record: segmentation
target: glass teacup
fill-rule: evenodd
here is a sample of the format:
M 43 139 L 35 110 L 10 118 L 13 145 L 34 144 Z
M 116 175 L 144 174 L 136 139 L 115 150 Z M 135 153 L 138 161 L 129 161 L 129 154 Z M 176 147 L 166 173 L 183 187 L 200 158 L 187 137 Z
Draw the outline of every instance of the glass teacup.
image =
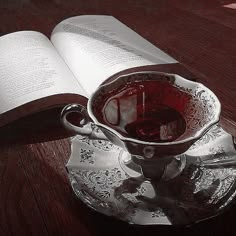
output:
M 213 125 L 219 121 L 221 106 L 219 101 L 215 94 L 202 84 L 185 79 L 178 75 L 164 73 L 153 71 L 140 71 L 115 77 L 109 82 L 102 84 L 90 97 L 86 108 L 78 104 L 72 104 L 65 107 L 62 112 L 62 121 L 66 128 L 79 134 L 88 136 L 92 139 L 107 139 L 114 144 L 119 146 L 129 153 L 130 158 L 123 161 L 127 171 L 140 169 L 140 174 L 146 178 L 155 179 L 161 179 L 169 166 L 169 178 L 175 177 L 183 168 L 184 156 L 180 155 L 188 150 L 192 144 L 206 133 Z M 79 112 L 83 117 L 80 127 L 74 125 L 67 120 L 67 115 L 72 112 Z M 94 132 L 87 123 L 92 122 L 103 132 L 99 134 Z

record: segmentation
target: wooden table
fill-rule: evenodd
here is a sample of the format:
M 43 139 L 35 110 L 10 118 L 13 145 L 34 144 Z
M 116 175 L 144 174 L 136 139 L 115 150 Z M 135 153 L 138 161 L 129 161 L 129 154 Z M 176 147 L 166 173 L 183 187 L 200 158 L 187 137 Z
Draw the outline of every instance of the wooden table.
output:
M 124 1 L 112 0 L 72 0 L 68 1 L 58 0 L 49 1 L 43 0 L 0 1 L 0 35 L 19 30 L 29 29 L 39 31 L 49 36 L 52 29 L 60 21 L 71 16 L 83 14 L 106 14 L 113 15 L 156 45 L 181 62 L 176 65 L 159 67 L 158 69 L 178 73 L 195 80 L 200 81 L 213 90 L 221 100 L 222 106 L 222 124 L 228 132 L 236 135 L 236 40 L 236 7 L 231 0 L 169 0 L 132 0 Z M 55 139 L 51 141 L 30 140 L 25 144 L 2 144 L 0 148 L 0 235 L 117 235 L 158 235 L 175 233 L 195 235 L 200 235 L 207 231 L 213 234 L 235 235 L 236 229 L 235 219 L 236 215 L 236 207 L 232 206 L 229 210 L 214 218 L 197 224 L 189 228 L 160 226 L 142 227 L 130 225 L 102 215 L 93 211 L 76 199 L 70 186 L 65 168 L 70 152 L 70 140 L 65 136 L 62 128 L 59 125 L 57 130 L 53 129 L 44 134 L 44 138 Z M 16 135 L 11 131 L 8 136 Z

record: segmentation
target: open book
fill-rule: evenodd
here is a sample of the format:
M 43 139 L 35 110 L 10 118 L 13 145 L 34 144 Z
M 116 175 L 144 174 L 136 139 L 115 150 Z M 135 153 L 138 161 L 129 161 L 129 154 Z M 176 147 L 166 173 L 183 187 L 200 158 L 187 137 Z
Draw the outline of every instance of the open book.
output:
M 61 107 L 69 103 L 79 103 L 86 104 L 86 99 L 95 91 L 98 86 L 111 76 L 126 69 L 141 66 L 158 64 L 177 63 L 174 59 L 169 56 L 112 16 L 94 15 L 83 15 L 69 18 L 56 25 L 51 34 L 50 41 L 46 36 L 39 32 L 31 31 L 22 31 L 8 34 L 0 37 L 0 127 L 20 118 L 39 111 L 50 109 L 54 107 Z

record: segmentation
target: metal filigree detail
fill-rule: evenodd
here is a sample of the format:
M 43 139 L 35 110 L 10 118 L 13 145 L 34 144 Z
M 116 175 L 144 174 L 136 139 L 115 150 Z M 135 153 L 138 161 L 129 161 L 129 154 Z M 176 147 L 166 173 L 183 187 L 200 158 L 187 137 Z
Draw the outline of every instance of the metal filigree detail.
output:
M 89 186 L 93 185 L 94 187 L 104 189 L 108 189 L 112 186 L 113 187 L 119 185 L 119 182 L 123 180 L 121 173 L 121 169 L 120 171 L 118 168 L 114 168 L 110 170 L 93 171 L 87 170 L 81 170 L 77 171 L 77 175 L 78 175 L 85 185 Z
M 104 151 L 109 151 L 113 149 L 114 147 L 114 146 L 111 142 L 103 140 L 92 140 L 92 142 L 93 146 Z
M 219 125 L 216 125 L 214 126 L 203 136 L 193 144 L 190 148 L 190 149 L 194 149 L 199 146 L 201 145 L 205 145 L 210 142 L 212 142 L 223 135 L 224 133 L 224 132 L 220 127 L 219 129 Z
M 234 201 L 236 194 L 236 153 L 232 137 L 228 134 L 219 126 L 215 126 L 190 149 L 185 153 L 186 157 L 186 164 L 185 168 L 181 174 L 175 178 L 169 181 L 157 183 L 154 181 L 147 181 L 140 177 L 130 177 L 121 167 L 119 162 L 122 158 L 124 151 L 106 141 L 102 141 L 94 145 L 93 140 L 85 141 L 81 138 L 76 140 L 73 145 L 79 145 L 72 149 L 80 153 L 73 152 L 73 157 L 72 165 L 76 160 L 82 164 L 73 166 L 68 166 L 69 178 L 74 191 L 79 198 L 86 204 L 97 211 L 110 216 L 114 216 L 119 219 L 132 223 L 139 224 L 191 224 L 200 220 L 206 219 L 220 213 L 224 208 L 229 206 Z M 91 161 L 95 162 L 91 165 Z
M 119 148 L 110 142 L 111 141 L 105 140 L 91 140 L 88 136 L 84 136 L 78 135 L 77 134 L 76 139 L 79 141 L 83 143 L 85 143 L 93 147 L 90 148 L 94 148 L 94 147 L 103 151 L 107 151 L 108 152 L 112 150 L 113 149 L 117 149 Z M 95 124 L 91 123 L 87 125 L 93 130 L 93 132 L 97 133 L 101 133 L 102 132 Z
M 90 164 L 94 164 L 94 160 L 93 158 L 94 152 L 93 150 L 89 150 L 83 149 L 81 147 L 81 157 L 80 162 L 88 162 Z

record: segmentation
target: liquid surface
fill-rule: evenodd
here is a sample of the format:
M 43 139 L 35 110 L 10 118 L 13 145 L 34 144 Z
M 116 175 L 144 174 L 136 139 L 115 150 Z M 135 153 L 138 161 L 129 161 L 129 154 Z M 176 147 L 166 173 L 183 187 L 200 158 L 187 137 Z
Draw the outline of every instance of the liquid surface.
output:
M 124 136 L 144 141 L 155 142 L 170 142 L 175 140 L 186 131 L 186 123 L 181 113 L 184 108 L 186 99 L 184 97 L 185 95 L 176 88 L 167 82 L 153 81 L 143 81 L 141 82 L 135 82 L 131 84 L 128 84 L 123 87 L 106 94 L 106 96 L 103 103 L 101 103 L 101 107 L 97 107 L 95 111 L 96 116 L 100 122 L 105 124 L 114 129 Z
M 129 123 L 124 127 L 127 135 L 130 137 L 141 140 L 146 141 L 162 142 L 169 141 L 167 142 L 173 141 L 179 137 L 185 130 L 185 122 L 182 116 L 178 112 L 173 109 L 169 107 L 159 105 L 149 111 L 151 112 L 143 117 L 139 117 L 135 120 L 133 122 Z

